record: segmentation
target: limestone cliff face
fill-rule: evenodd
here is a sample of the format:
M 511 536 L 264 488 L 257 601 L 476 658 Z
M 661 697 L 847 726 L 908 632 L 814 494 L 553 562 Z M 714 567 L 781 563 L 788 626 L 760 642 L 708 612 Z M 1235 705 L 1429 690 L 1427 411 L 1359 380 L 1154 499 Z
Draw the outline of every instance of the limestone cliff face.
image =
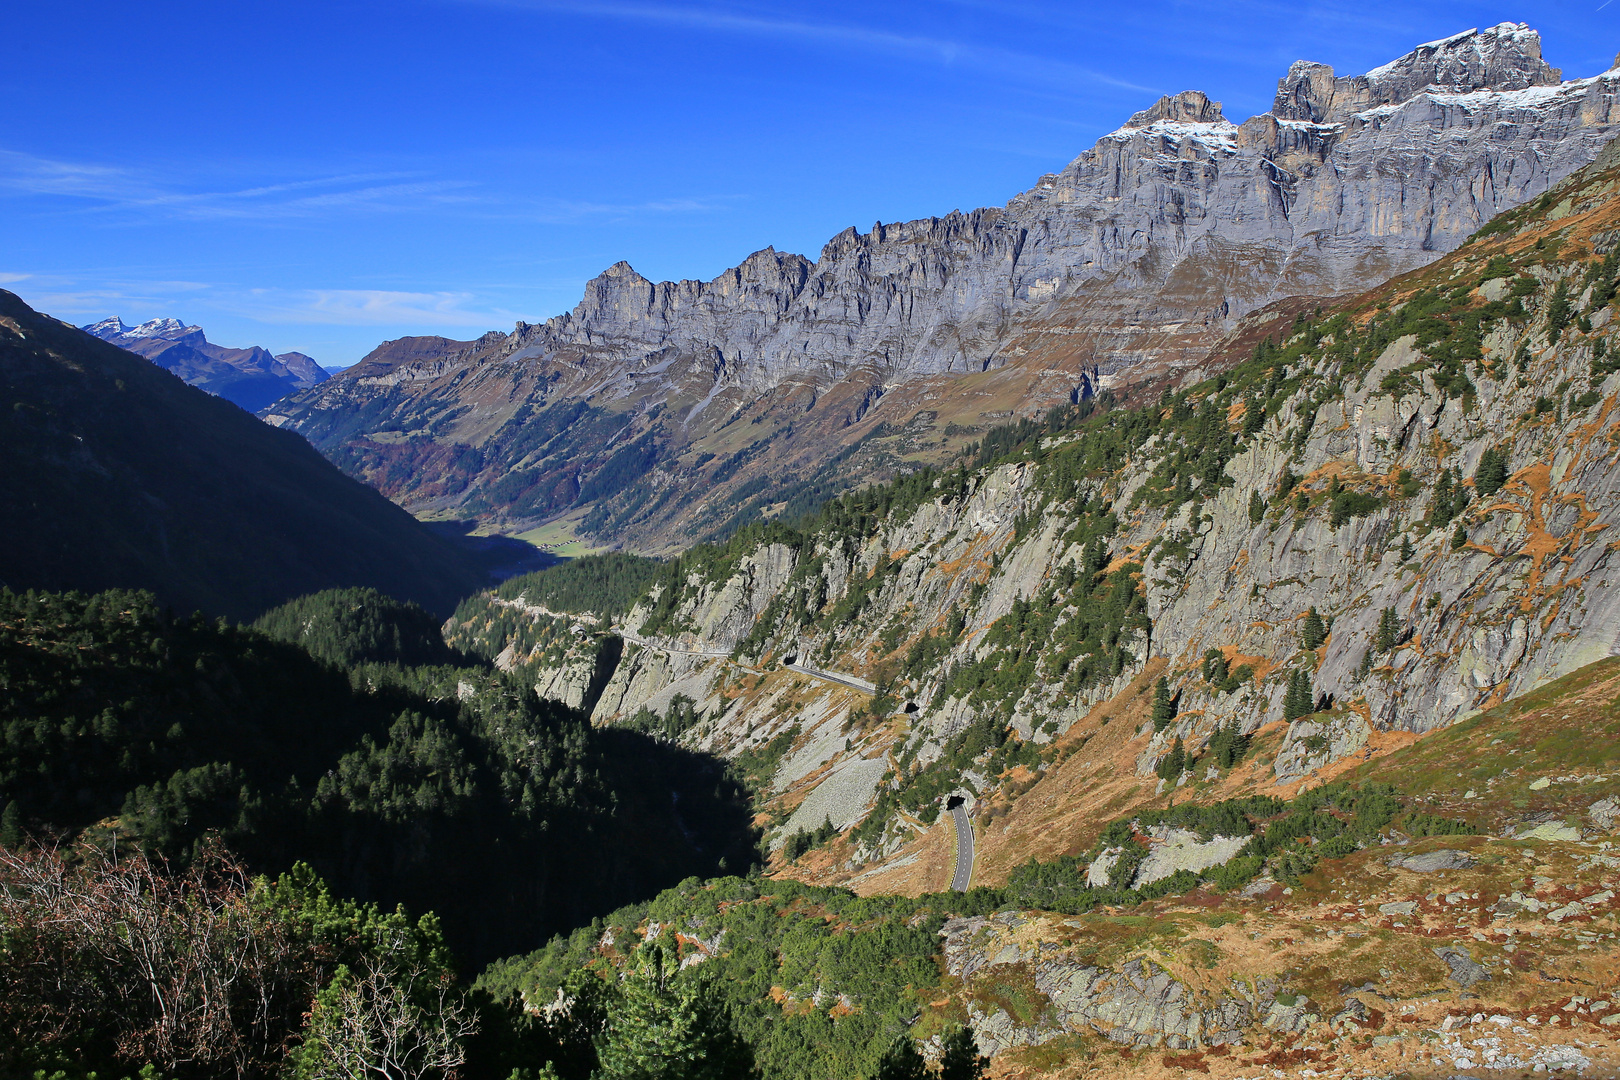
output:
M 652 283 L 621 262 L 593 281 L 575 310 L 529 332 L 534 346 L 588 350 L 591 358 L 645 370 L 667 354 L 708 355 L 728 378 L 762 390 L 802 372 L 833 381 L 860 365 L 873 365 L 888 378 L 975 371 L 1008 361 L 1004 351 L 1022 332 L 1040 329 L 1058 304 L 1077 303 L 1104 338 L 1089 358 L 1107 372 L 1143 359 L 1129 343 L 1145 329 L 1116 318 L 1121 312 L 1150 313 L 1156 322 L 1220 326 L 1278 295 L 1349 293 L 1435 259 L 1500 211 L 1519 204 L 1589 161 L 1614 132 L 1617 73 L 1566 83 L 1540 59 L 1540 36 L 1524 27 L 1504 24 L 1423 47 L 1366 75 L 1336 79 L 1326 65 L 1298 64 L 1280 81 L 1275 109 L 1234 126 L 1216 103 L 1194 90 L 1163 99 L 1004 207 L 843 232 L 829 242 L 816 262 L 766 249 L 711 282 Z
M 1194 363 L 1244 314 L 1282 297 L 1344 295 L 1433 261 L 1495 214 L 1536 196 L 1590 160 L 1615 131 L 1616 72 L 1568 82 L 1541 60 L 1539 36 L 1525 27 L 1508 24 L 1426 45 L 1366 75 L 1340 78 L 1322 64 L 1296 64 L 1280 82 L 1274 109 L 1234 126 L 1216 103 L 1194 90 L 1163 99 L 1004 206 L 840 233 L 813 261 L 767 248 L 712 281 L 651 282 L 620 262 L 592 281 L 572 313 L 481 340 L 449 356 L 338 379 L 277 405 L 271 422 L 293 426 L 408 506 L 531 521 L 579 504 L 610 505 L 613 513 L 588 519 L 587 531 L 664 542 L 768 509 L 770 496 L 747 486 L 763 477 L 829 484 L 828 458 L 928 410 L 923 429 L 978 425 L 985 395 L 1033 411 L 1156 371 Z M 844 474 L 882 475 L 894 456 L 870 451 L 846 464 Z M 550 440 L 588 409 L 592 431 L 562 447 Z M 613 469 L 616 453 L 644 439 L 640 471 Z M 941 453 L 950 435 L 898 451 Z M 998 371 L 993 391 L 971 376 Z

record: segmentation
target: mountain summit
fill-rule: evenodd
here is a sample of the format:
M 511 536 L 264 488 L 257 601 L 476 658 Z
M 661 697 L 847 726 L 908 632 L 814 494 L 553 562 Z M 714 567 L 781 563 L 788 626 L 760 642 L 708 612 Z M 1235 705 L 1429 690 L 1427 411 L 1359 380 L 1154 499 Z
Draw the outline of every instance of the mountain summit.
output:
M 131 328 L 116 316 L 82 327 L 87 333 L 143 356 L 189 383 L 255 412 L 289 393 L 315 386 L 331 376 L 311 358 L 297 351 L 276 355 L 258 346 L 235 350 L 210 343 L 200 326 L 188 325 L 174 318 L 153 319 Z
M 1539 34 L 1516 23 L 1433 41 L 1365 74 L 1340 78 L 1325 64 L 1295 63 L 1279 82 L 1275 109 L 1234 125 L 1207 96 L 1194 90 L 1161 99 L 1004 206 L 838 233 L 814 261 L 767 247 L 711 281 L 651 282 L 621 261 L 591 281 L 573 312 L 441 355 L 337 379 L 282 400 L 267 419 L 302 431 L 331 457 L 408 507 L 452 508 L 509 527 L 569 513 L 584 531 L 650 550 L 670 550 L 741 521 L 798 510 L 842 486 L 950 456 L 995 421 L 1199 365 L 1245 315 L 1274 304 L 1313 305 L 1423 266 L 1454 248 L 1490 217 L 1539 195 L 1589 161 L 1616 132 L 1617 71 L 1567 82 L 1541 59 Z

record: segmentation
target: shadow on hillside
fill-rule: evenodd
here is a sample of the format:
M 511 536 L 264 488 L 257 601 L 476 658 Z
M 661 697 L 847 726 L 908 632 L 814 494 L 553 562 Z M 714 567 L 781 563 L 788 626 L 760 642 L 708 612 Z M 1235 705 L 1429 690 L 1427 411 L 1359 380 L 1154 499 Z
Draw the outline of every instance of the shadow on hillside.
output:
M 461 548 L 478 570 L 485 574 L 489 584 L 497 584 L 510 578 L 543 569 L 567 560 L 519 538 L 504 535 L 482 536 L 472 535 L 479 523 L 475 519 L 423 522 L 431 531 Z
M 389 907 L 402 902 L 412 913 L 435 912 L 460 960 L 472 971 L 502 957 L 535 950 L 552 938 L 628 904 L 644 901 L 687 878 L 747 873 L 759 860 L 759 839 L 746 789 L 728 774 L 725 761 L 634 732 L 597 728 L 590 769 L 558 775 L 547 806 L 530 828 L 515 831 L 493 813 L 420 814 L 402 822 L 337 811 L 321 821 L 315 851 L 304 855 L 340 892 Z M 577 793 L 598 786 L 614 793 L 608 810 L 597 796 Z M 556 781 L 578 785 L 573 792 Z

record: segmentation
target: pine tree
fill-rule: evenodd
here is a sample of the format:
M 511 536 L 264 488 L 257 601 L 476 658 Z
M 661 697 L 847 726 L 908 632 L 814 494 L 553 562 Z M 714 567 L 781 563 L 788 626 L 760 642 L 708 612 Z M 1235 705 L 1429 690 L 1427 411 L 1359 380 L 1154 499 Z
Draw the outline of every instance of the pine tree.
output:
M 1476 491 L 1483 497 L 1493 495 L 1503 487 L 1508 476 L 1508 459 L 1506 451 L 1496 448 L 1488 448 L 1482 455 L 1474 475 Z
M 1308 650 L 1314 650 L 1320 647 L 1327 639 L 1327 630 L 1316 608 L 1312 606 L 1309 610 L 1303 624 L 1301 639 L 1303 647 Z
M 1393 607 L 1384 607 L 1381 612 L 1374 639 L 1374 649 L 1378 652 L 1388 652 L 1394 649 L 1399 639 L 1402 627 L 1399 617 Z
M 643 947 L 635 967 L 621 985 L 621 999 L 610 1012 L 606 1027 L 598 1043 L 599 1069 L 591 1075 L 602 1080 L 737 1080 L 753 1074 L 751 1052 L 733 1032 L 714 995 L 703 993 L 699 981 L 680 978 L 678 964 L 656 941 Z
M 1468 541 L 1468 535 L 1466 529 L 1462 523 L 1458 523 L 1452 535 L 1450 545 L 1452 550 L 1459 550 L 1467 545 Z
M 972 1030 L 966 1027 L 958 1027 L 944 1037 L 937 1080 L 980 1080 L 987 1075 L 989 1059 L 979 1054 Z
M 1302 669 L 1296 669 L 1290 676 L 1288 688 L 1284 696 L 1284 719 L 1291 720 L 1314 713 L 1314 692 L 1309 675 Z
M 1152 710 L 1152 720 L 1156 731 L 1162 731 L 1169 725 L 1176 715 L 1174 700 L 1169 689 L 1167 679 L 1162 676 L 1156 682 Z
M 1085 571 L 1088 576 L 1092 576 L 1105 569 L 1110 561 L 1110 555 L 1107 543 L 1104 539 L 1098 537 L 1087 543 L 1083 549 L 1082 556 Z
M 1403 563 L 1411 560 L 1414 555 L 1414 549 L 1409 535 L 1403 533 L 1400 551 L 1400 559 Z
M 1547 318 L 1549 340 L 1556 340 L 1570 321 L 1571 311 L 1567 287 L 1561 280 L 1556 286 L 1549 302 Z
M 1174 740 L 1171 750 L 1159 762 L 1155 768 L 1156 775 L 1165 780 L 1174 780 L 1185 770 L 1187 762 L 1185 749 L 1182 738 L 1178 735 Z
M 1266 502 L 1257 489 L 1251 492 L 1248 511 L 1251 524 L 1260 524 L 1265 518 Z
M 1443 469 L 1436 483 L 1434 495 L 1429 514 L 1431 524 L 1438 528 L 1443 528 L 1449 524 L 1454 515 L 1453 502 L 1453 483 L 1450 471 Z
M 7 801 L 3 812 L 0 812 L 0 847 L 17 850 L 22 845 L 23 837 L 20 807 L 16 799 Z
M 1243 433 L 1246 437 L 1254 435 L 1264 427 L 1266 417 L 1264 410 L 1255 397 L 1251 394 L 1246 398 L 1243 422 Z
M 1249 749 L 1250 739 L 1242 731 L 1234 717 L 1230 726 L 1218 726 L 1211 736 L 1208 746 L 1209 759 L 1220 769 L 1229 769 L 1240 761 Z
M 872 1080 L 925 1080 L 926 1075 L 925 1062 L 914 1042 L 909 1036 L 902 1034 L 892 1044 L 880 1061 Z
M 1460 469 L 1453 469 L 1452 474 L 1452 492 L 1451 515 L 1453 519 L 1465 511 L 1471 500 L 1471 494 L 1469 490 L 1464 484 Z

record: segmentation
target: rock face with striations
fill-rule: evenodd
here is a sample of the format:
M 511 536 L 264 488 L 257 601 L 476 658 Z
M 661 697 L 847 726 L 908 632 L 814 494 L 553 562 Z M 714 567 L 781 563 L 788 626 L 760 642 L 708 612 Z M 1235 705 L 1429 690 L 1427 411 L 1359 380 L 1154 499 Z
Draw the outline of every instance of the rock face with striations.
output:
M 621 261 L 590 282 L 573 312 L 438 357 L 332 381 L 278 404 L 270 421 L 294 427 L 408 507 L 463 510 L 492 521 L 540 519 L 586 503 L 603 508 L 585 527 L 644 547 L 675 546 L 735 518 L 768 513 L 786 485 L 882 474 L 883 455 L 853 456 L 834 477 L 827 459 L 928 409 L 923 425 L 978 421 L 981 397 L 1000 395 L 1014 411 L 1042 408 L 1169 367 L 1195 365 L 1240 316 L 1282 298 L 1345 295 L 1433 261 L 1497 213 L 1532 198 L 1589 161 L 1616 131 L 1616 71 L 1567 82 L 1542 60 L 1537 32 L 1508 23 L 1428 44 L 1365 75 L 1338 77 L 1324 64 L 1296 63 L 1280 81 L 1273 109 L 1236 125 L 1196 90 L 1161 99 L 1005 206 L 839 233 L 814 261 L 766 248 L 712 281 L 650 282 Z M 572 423 L 578 436 L 559 446 L 552 436 Z M 774 492 L 744 491 L 765 476 Z M 724 432 L 745 417 L 761 427 Z

